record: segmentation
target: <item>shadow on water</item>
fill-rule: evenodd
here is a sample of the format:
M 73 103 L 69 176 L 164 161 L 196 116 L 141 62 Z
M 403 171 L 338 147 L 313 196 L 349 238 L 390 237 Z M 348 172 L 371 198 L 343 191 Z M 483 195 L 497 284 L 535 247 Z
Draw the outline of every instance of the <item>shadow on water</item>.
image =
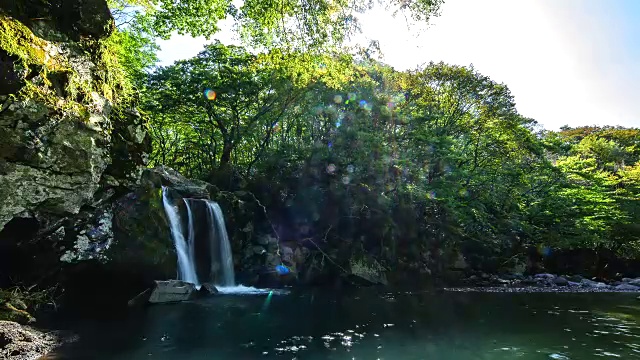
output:
M 185 359 L 189 360 L 212 359 L 430 359 L 565 359 L 640 358 L 640 302 L 629 294 L 529 294 L 437 293 L 431 292 L 409 293 L 382 293 L 369 289 L 346 294 L 333 294 L 318 290 L 275 296 L 249 296 L 227 295 L 181 304 L 154 306 L 122 318 L 96 321 L 87 320 L 70 322 L 69 327 L 79 335 L 79 340 L 55 354 L 54 359 Z

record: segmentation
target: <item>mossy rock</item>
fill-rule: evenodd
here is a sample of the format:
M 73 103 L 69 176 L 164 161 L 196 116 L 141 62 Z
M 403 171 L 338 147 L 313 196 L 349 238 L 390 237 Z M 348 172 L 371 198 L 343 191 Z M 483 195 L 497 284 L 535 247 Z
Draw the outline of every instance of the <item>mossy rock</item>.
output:
M 388 283 L 384 267 L 381 266 L 376 260 L 371 257 L 363 255 L 353 256 L 349 262 L 351 277 L 360 281 L 358 282 L 369 285 L 374 284 L 387 285 Z
M 4 290 L 0 290 L 0 320 L 12 321 L 24 324 L 34 322 L 35 318 L 29 313 L 27 304 L 23 298 L 16 292 Z
M 172 278 L 177 272 L 177 263 L 174 246 L 170 236 L 169 226 L 163 210 L 161 189 L 152 188 L 141 188 L 134 192 L 126 195 L 119 200 L 114 209 L 114 244 L 108 251 L 107 255 L 112 266 L 135 266 L 147 272 L 149 279 L 153 278 L 156 280 Z

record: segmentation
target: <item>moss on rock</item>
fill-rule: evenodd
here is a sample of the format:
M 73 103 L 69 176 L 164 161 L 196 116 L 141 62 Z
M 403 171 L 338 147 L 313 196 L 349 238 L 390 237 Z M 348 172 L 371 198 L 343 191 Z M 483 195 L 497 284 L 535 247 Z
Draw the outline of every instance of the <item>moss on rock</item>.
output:
M 27 311 L 28 307 L 27 303 L 29 300 L 22 292 L 15 290 L 0 290 L 0 320 L 12 321 L 24 324 L 34 322 L 35 318 Z

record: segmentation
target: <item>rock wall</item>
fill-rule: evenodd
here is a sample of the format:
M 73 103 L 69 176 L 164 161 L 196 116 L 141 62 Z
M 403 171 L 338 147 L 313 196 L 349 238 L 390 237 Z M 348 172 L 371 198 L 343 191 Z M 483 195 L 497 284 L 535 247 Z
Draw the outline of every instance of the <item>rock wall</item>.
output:
M 0 286 L 13 282 L 38 281 L 64 264 L 85 260 L 106 260 L 105 252 L 113 243 L 112 221 L 114 200 L 136 185 L 150 146 L 143 119 L 135 109 L 133 99 L 124 96 L 119 71 L 109 51 L 108 38 L 114 29 L 114 22 L 105 0 L 68 0 L 49 2 L 27 0 L 0 2 Z

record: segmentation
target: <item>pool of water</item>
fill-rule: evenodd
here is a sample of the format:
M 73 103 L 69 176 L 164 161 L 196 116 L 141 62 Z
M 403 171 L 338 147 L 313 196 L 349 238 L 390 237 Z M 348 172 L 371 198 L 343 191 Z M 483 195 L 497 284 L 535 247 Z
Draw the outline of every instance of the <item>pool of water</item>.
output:
M 597 293 L 593 294 L 547 293 L 462 293 L 454 292 L 386 293 L 368 289 L 344 294 L 335 294 L 323 291 L 294 292 L 284 295 L 223 295 L 187 303 L 153 306 L 121 318 L 96 321 L 86 320 L 73 322 L 68 326 L 79 335 L 78 341 L 48 358 L 55 359 L 115 359 L 130 360 L 153 359 L 215 360 L 240 359 L 436 359 L 440 360 L 495 359 L 640 359 L 640 302 L 634 294 Z

